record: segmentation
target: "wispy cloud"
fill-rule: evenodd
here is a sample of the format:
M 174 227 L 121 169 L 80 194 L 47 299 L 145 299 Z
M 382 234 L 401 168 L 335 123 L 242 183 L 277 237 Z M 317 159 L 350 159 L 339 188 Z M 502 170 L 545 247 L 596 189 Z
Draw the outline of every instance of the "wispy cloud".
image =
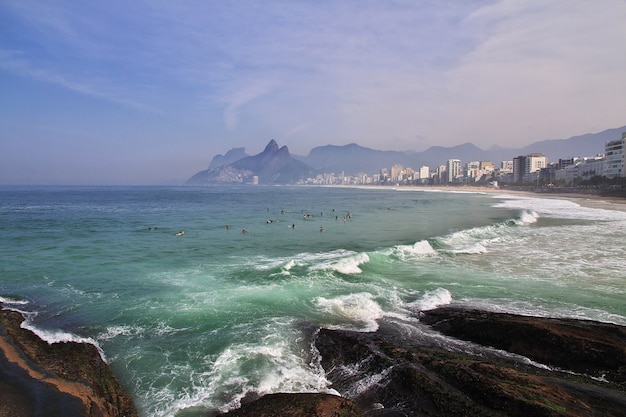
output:
M 97 86 L 69 79 L 62 75 L 58 74 L 51 70 L 33 67 L 30 63 L 23 59 L 16 58 L 14 54 L 5 50 L 0 50 L 0 69 L 7 70 L 17 75 L 53 85 L 81 94 L 121 105 L 129 108 L 156 113 L 160 113 L 159 110 L 151 106 L 124 97 L 122 92 L 113 91 L 115 88 L 111 86 Z
M 480 146 L 524 144 L 548 137 L 562 137 L 623 125 L 626 102 L 626 55 L 624 51 L 626 4 L 623 0 L 559 0 L 377 1 L 345 0 L 334 2 L 273 0 L 236 2 L 192 0 L 181 2 L 129 1 L 47 2 L 32 0 L 0 0 L 0 26 L 3 38 L 0 53 L 0 75 L 17 75 L 18 81 L 10 85 L 13 94 L 24 94 L 20 100 L 42 103 L 37 110 L 46 112 L 48 88 L 39 88 L 45 83 L 97 100 L 81 100 L 81 113 L 111 111 L 109 119 L 120 123 L 105 127 L 122 135 L 133 129 L 133 140 L 143 144 L 176 140 L 177 152 L 197 153 L 198 146 L 222 154 L 235 144 L 252 148 L 272 137 L 285 140 L 292 152 L 304 154 L 318 144 L 357 142 L 373 148 L 420 150 L 432 145 L 451 145 L 471 141 Z M 53 108 L 45 123 L 60 124 L 73 120 L 71 109 Z M 103 116 L 81 121 L 85 130 L 102 131 Z M 15 122 L 28 127 L 31 115 L 13 106 Z M 125 120 L 117 107 L 136 110 Z M 99 101 L 117 105 L 103 107 Z
M 463 22 L 480 40 L 475 49 L 461 60 L 460 65 L 448 73 L 449 109 L 453 110 L 459 123 L 472 138 L 488 133 L 486 127 L 496 136 L 491 142 L 532 138 L 560 137 L 601 128 L 622 121 L 607 106 L 623 104 L 622 98 L 615 100 L 615 90 L 625 92 L 626 82 L 622 72 L 626 69 L 626 54 L 620 52 L 624 44 L 617 39 L 626 39 L 626 28 L 618 22 L 626 20 L 626 3 L 618 1 L 606 1 L 603 8 L 600 4 L 581 1 L 520 2 L 502 1 L 477 10 Z M 443 135 L 453 135 L 454 131 L 449 128 L 440 130 Z
M 261 80 L 237 88 L 233 91 L 225 95 L 222 99 L 226 103 L 226 107 L 224 111 L 224 121 L 229 130 L 233 130 L 237 127 L 237 123 L 240 111 L 241 108 L 247 104 L 252 102 L 269 93 L 272 88 L 272 82 L 265 80 Z

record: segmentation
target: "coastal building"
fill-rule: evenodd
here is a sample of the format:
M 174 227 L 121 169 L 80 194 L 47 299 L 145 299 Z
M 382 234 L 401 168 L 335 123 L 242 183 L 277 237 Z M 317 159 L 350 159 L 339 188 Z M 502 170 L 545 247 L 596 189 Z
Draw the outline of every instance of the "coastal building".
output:
M 533 153 L 525 156 L 519 156 L 513 159 L 513 182 L 526 181 L 534 181 L 538 179 L 539 171 L 543 168 L 547 167 L 547 159 L 545 155 L 538 153 Z
M 558 167 L 559 169 L 563 169 L 568 166 L 576 165 L 582 159 L 578 157 L 573 157 L 571 158 L 563 159 L 559 159 L 558 163 Z
M 480 162 L 478 161 L 471 161 L 466 164 L 465 172 L 465 176 L 471 181 L 475 181 L 481 177 L 480 170 Z
M 391 181 L 401 181 L 402 179 L 404 167 L 402 165 L 396 164 L 398 165 L 393 165 L 391 168 L 391 173 L 390 175 Z
M 484 173 L 489 173 L 494 171 L 495 167 L 494 168 L 494 163 L 490 161 L 481 161 L 479 167 L 480 171 Z
M 625 155 L 624 151 L 626 139 L 626 132 L 624 132 L 621 139 L 607 142 L 605 145 L 605 154 L 606 158 L 605 165 L 605 176 L 608 178 L 616 178 L 625 176 L 624 166 L 626 161 L 624 161 Z
M 596 155 L 598 156 L 580 158 L 560 159 L 558 164 L 555 164 L 555 174 L 554 179 L 563 182 L 568 185 L 572 185 L 577 181 L 585 181 L 597 176 L 605 176 L 605 165 L 606 161 L 603 155 Z
M 421 180 L 430 179 L 430 168 L 427 166 L 422 166 L 419 171 L 419 179 Z
M 523 176 L 525 173 L 525 156 L 518 156 L 513 159 L 513 182 L 515 183 L 521 181 Z
M 451 159 L 447 161 L 446 171 L 447 175 L 447 182 L 450 183 L 456 182 L 457 178 L 461 177 L 462 173 L 461 164 L 461 160 L 457 159 Z
M 578 176 L 583 180 L 588 180 L 594 177 L 599 176 L 605 176 L 606 159 L 602 157 L 596 157 L 594 158 L 587 158 L 582 162 L 578 164 Z
M 439 165 L 436 171 L 436 182 L 441 184 L 446 183 L 447 179 L 446 170 L 446 165 Z
M 381 168 L 380 171 L 379 175 L 380 179 L 379 181 L 382 183 L 386 182 L 388 181 L 390 177 L 389 174 L 389 170 L 386 168 Z

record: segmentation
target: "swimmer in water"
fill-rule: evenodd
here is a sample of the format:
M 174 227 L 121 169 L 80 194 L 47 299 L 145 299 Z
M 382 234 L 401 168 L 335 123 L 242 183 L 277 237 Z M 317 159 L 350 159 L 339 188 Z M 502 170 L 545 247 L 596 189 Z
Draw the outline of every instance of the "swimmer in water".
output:
M 183 231 L 185 230 L 180 230 L 177 234 L 176 232 L 176 236 L 183 236 L 185 232 Z

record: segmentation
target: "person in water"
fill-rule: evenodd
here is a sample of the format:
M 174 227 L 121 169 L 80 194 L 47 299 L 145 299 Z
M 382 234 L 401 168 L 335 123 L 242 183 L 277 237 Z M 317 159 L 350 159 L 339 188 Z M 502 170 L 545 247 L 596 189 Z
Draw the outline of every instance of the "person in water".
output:
M 249 232 L 245 229 L 243 229 L 241 233 L 243 234 L 247 234 Z

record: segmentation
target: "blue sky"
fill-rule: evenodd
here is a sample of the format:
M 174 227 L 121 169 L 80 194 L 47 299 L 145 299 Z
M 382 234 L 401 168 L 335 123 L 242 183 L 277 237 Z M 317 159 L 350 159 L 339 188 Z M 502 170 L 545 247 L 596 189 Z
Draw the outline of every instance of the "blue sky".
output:
M 302 156 L 318 145 L 355 143 L 381 150 L 424 150 L 433 145 L 448 146 L 471 142 L 485 149 L 491 146 L 519 147 L 541 140 L 591 133 L 626 125 L 626 2 L 622 0 L 451 0 L 223 1 L 213 0 L 151 1 L 0 0 L 0 184 L 153 184 L 182 182 L 208 165 L 212 157 L 235 147 L 245 147 L 248 154 L 259 153 L 271 138 Z

